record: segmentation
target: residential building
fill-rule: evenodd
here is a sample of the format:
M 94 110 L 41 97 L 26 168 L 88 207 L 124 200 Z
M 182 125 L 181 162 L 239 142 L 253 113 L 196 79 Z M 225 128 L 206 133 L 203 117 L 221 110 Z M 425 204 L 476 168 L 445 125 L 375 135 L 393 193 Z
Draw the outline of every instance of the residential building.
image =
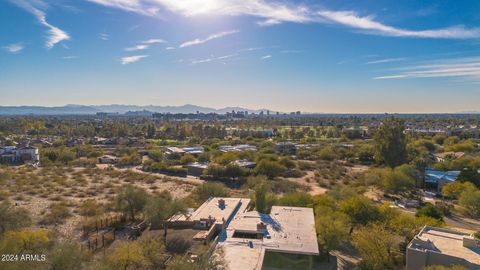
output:
M 256 162 L 245 160 L 237 160 L 233 162 L 235 164 L 243 168 L 247 168 L 252 169 L 256 167 Z
M 113 164 L 117 163 L 118 159 L 116 156 L 110 155 L 103 155 L 103 156 L 98 158 L 98 162 L 101 164 Z
M 257 147 L 255 146 L 243 144 L 244 145 L 237 145 L 233 146 L 231 145 L 219 146 L 218 149 L 219 151 L 224 152 L 234 152 L 253 151 L 257 151 Z
M 174 154 L 184 155 L 185 154 L 198 155 L 203 154 L 205 150 L 204 149 L 202 146 L 196 146 L 192 147 L 182 147 L 184 148 L 176 147 L 167 147 L 166 149 L 166 153 L 167 155 Z
M 18 163 L 28 161 L 37 162 L 40 160 L 39 149 L 35 147 L 29 146 L 22 147 L 10 146 L 0 147 L 0 163 Z
M 427 188 L 432 188 L 439 192 L 441 191 L 443 186 L 448 183 L 455 182 L 460 174 L 460 171 L 439 171 L 431 169 L 425 169 L 425 184 Z
M 245 211 L 249 208 L 251 200 L 244 198 L 229 198 L 215 197 L 209 199 L 194 211 L 188 214 L 177 214 L 171 217 L 167 221 L 168 227 L 173 228 L 191 228 L 200 230 L 194 237 L 193 239 L 206 241 L 210 240 L 219 235 L 220 232 L 225 229 L 225 228 L 235 215 L 246 212 Z
M 469 269 L 480 269 L 480 242 L 472 235 L 467 234 L 450 230 L 425 226 L 420 232 L 409 244 L 406 251 L 406 270 L 423 270 L 426 266 L 441 265 L 445 266 L 458 265 L 462 265 Z
M 204 170 L 207 169 L 208 165 L 207 163 L 195 162 L 182 166 L 187 169 L 187 174 L 189 175 L 198 176 L 202 175 Z
M 275 150 L 281 153 L 285 154 L 294 155 L 296 152 L 296 146 L 294 143 L 290 142 L 279 142 L 275 144 Z
M 311 267 L 312 257 L 319 255 L 313 208 L 273 206 L 270 214 L 263 214 L 256 211 L 249 211 L 251 200 L 246 198 L 231 198 L 215 197 L 204 202 L 198 209 L 174 215 L 167 220 L 166 227 L 173 229 L 199 230 L 194 234 L 193 239 L 202 242 L 213 241 L 211 245 L 216 245 L 216 251 L 223 250 L 223 256 L 227 265 L 227 269 L 235 270 L 286 269 L 304 269 L 300 266 L 305 264 Z
M 222 249 L 228 269 L 233 270 L 288 269 L 295 269 L 292 267 L 299 267 L 296 269 L 303 269 L 302 265 L 306 262 L 311 264 L 312 256 L 319 255 L 319 251 L 315 227 L 313 208 L 273 206 L 270 214 L 263 214 L 256 211 L 251 211 L 237 214 L 231 222 L 227 226 L 225 231 L 220 237 L 217 247 Z

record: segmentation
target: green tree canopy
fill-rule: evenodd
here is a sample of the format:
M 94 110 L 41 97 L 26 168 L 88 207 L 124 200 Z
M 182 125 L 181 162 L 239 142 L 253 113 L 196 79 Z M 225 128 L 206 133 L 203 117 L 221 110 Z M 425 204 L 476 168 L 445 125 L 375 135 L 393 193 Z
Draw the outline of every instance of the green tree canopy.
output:
M 374 136 L 375 146 L 375 157 L 378 162 L 384 163 L 389 167 L 393 168 L 402 164 L 406 163 L 407 153 L 407 142 L 406 137 L 404 133 L 404 121 L 399 119 L 393 118 L 387 118 L 383 123 L 377 130 Z
M 123 187 L 121 191 L 116 198 L 116 202 L 117 208 L 126 214 L 128 214 L 133 221 L 137 213 L 143 210 L 147 202 L 149 194 L 143 189 L 132 185 L 128 185 Z

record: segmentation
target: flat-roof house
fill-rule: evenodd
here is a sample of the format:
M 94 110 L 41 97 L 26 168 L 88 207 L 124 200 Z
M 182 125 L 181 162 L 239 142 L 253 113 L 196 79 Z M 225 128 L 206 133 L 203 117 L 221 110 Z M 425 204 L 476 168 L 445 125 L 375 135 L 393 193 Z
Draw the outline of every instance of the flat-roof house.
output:
M 208 165 L 207 163 L 195 162 L 194 163 L 190 163 L 183 166 L 183 167 L 187 169 L 187 174 L 189 175 L 198 176 L 202 175 L 204 170 L 207 169 Z
M 252 169 L 256 167 L 256 162 L 245 160 L 237 160 L 233 162 L 235 164 L 243 168 L 247 168 Z
M 425 226 L 420 232 L 407 246 L 406 257 L 406 270 L 423 270 L 426 266 L 441 265 L 445 266 L 456 265 L 462 265 L 469 269 L 480 269 L 480 241 L 472 235 L 467 234 L 450 230 Z
M 255 146 L 243 144 L 244 145 L 234 145 L 236 146 L 229 145 L 219 146 L 218 149 L 219 151 L 224 152 L 234 152 L 253 151 L 257 151 L 257 147 Z
M 118 160 L 119 159 L 115 156 L 111 155 L 103 155 L 103 156 L 98 158 L 98 162 L 101 164 L 115 164 Z
M 285 154 L 294 155 L 296 152 L 296 144 L 295 144 L 291 142 L 279 142 L 275 144 L 275 150 L 281 153 Z
M 186 154 L 197 155 L 203 154 L 205 150 L 204 149 L 202 146 L 195 146 L 193 147 L 186 147 L 182 148 L 176 147 L 167 147 L 166 150 L 167 155 L 170 154 L 174 154 L 174 153 L 182 155 Z
M 425 182 L 426 186 L 431 188 L 435 188 L 437 192 L 440 192 L 442 188 L 445 184 L 450 183 L 456 181 L 459 175 L 460 175 L 460 171 L 439 171 L 431 169 L 425 169 Z
M 12 146 L 6 146 L 0 148 L 0 163 L 14 163 L 28 161 L 37 162 L 40 160 L 39 149 L 35 147 L 31 146 L 20 147 Z
M 215 197 L 209 199 L 192 213 L 186 215 L 182 214 L 177 214 L 169 218 L 167 221 L 169 227 L 192 228 L 202 230 L 194 236 L 194 240 L 209 240 L 216 236 L 219 232 L 225 228 L 235 215 L 245 212 L 250 205 L 251 200 L 246 198 L 231 198 Z
M 309 208 L 297 207 L 273 206 L 270 214 L 263 214 L 256 211 L 252 211 L 236 215 L 226 228 L 226 232 L 221 235 L 217 248 L 223 249 L 224 258 L 230 270 L 288 269 L 293 269 L 294 265 L 298 269 L 302 269 L 302 263 L 314 256 L 319 254 L 313 209 Z

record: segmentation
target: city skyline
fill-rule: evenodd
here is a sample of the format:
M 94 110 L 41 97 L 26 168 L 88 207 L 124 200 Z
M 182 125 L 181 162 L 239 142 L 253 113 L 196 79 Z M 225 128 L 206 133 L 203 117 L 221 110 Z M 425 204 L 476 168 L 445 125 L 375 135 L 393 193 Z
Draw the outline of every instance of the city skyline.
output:
M 295 111 L 337 113 L 376 113 L 391 112 L 408 113 L 480 111 L 480 55 L 479 3 L 475 1 L 421 1 L 382 1 L 356 1 L 352 3 L 333 1 L 318 1 L 212 0 L 205 1 L 195 0 L 180 1 L 168 0 L 93 0 L 79 1 L 20 0 L 0 2 L 0 48 L 0 92 L 2 96 L 1 106 L 21 105 L 61 106 L 65 104 L 122 104 L 176 106 L 188 104 L 217 108 L 242 107 L 253 109 L 267 108 L 273 111 Z

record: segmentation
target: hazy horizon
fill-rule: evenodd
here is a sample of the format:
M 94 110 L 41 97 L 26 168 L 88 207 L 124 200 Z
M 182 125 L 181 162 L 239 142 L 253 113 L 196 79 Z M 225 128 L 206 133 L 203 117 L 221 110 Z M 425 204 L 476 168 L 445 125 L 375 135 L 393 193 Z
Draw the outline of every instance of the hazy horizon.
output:
M 384 113 L 393 114 L 463 114 L 476 114 L 480 113 L 480 111 L 470 110 L 472 111 L 443 111 L 421 112 L 409 111 L 411 112 L 405 112 L 383 111 L 385 112 L 377 111 L 353 112 L 344 111 L 346 112 L 316 111 L 303 111 L 299 109 L 291 110 L 274 110 L 268 107 L 258 107 L 258 108 L 239 105 L 232 105 L 217 107 L 209 106 L 205 106 L 201 104 L 181 104 L 177 105 L 163 104 L 76 104 L 68 103 L 70 104 L 46 105 L 0 105 L 0 108 L 5 107 L 32 107 L 55 108 L 71 106 L 84 106 L 88 107 L 93 106 L 117 106 L 138 107 L 139 110 L 142 110 L 146 107 L 174 107 L 174 108 L 187 106 L 191 106 L 200 107 L 205 109 L 222 110 L 229 108 L 239 108 L 250 111 L 266 111 L 268 110 L 272 113 L 280 112 L 281 113 L 287 113 L 299 111 L 304 114 L 386 114 Z
M 380 4 L 376 1 L 362 0 L 353 2 L 298 0 L 281 1 L 277 0 L 215 0 L 207 1 L 195 0 L 173 1 L 124 0 L 120 1 L 90 0 L 79 1 L 67 0 L 8 0 L 0 2 L 0 85 L 1 105 L 26 105 L 59 106 L 66 104 L 159 104 L 165 106 L 192 104 L 216 108 L 235 106 L 251 108 L 267 108 L 274 111 L 294 111 L 340 113 L 420 113 L 480 111 L 480 20 L 476 11 L 480 10 L 480 2 L 472 0 L 459 1 L 385 1 Z

